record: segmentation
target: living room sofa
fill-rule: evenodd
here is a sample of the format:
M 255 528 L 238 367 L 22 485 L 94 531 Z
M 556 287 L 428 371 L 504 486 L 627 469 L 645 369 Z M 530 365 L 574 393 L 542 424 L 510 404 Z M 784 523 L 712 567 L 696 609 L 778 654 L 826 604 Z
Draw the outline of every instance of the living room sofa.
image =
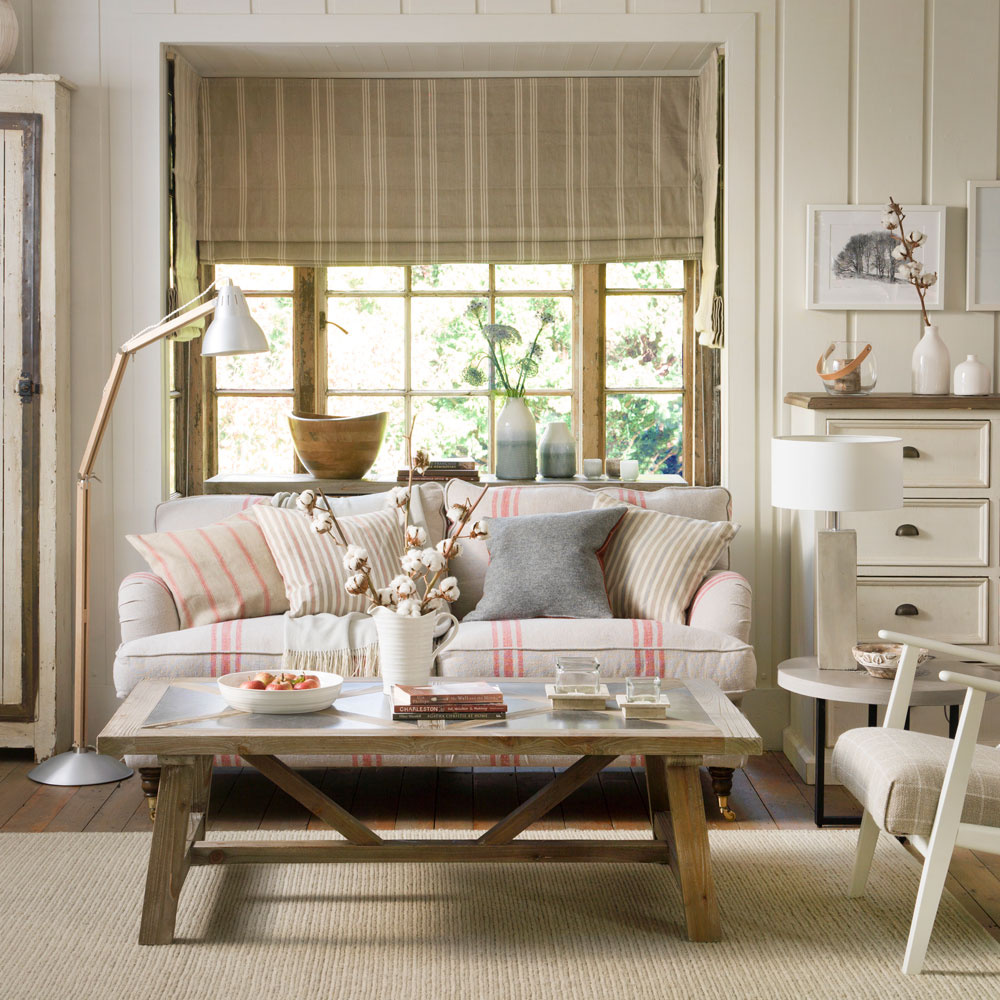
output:
M 441 677 L 552 677 L 557 653 L 597 656 L 604 676 L 617 677 L 640 674 L 674 678 L 697 677 L 711 678 L 736 705 L 756 683 L 756 662 L 750 640 L 751 590 L 746 578 L 729 569 L 728 550 L 705 577 L 687 609 L 686 624 L 617 619 L 543 619 L 463 622 L 454 641 L 440 654 L 435 669 Z M 138 572 L 125 577 L 118 592 L 122 642 L 115 657 L 114 676 L 118 696 L 124 699 L 140 680 L 153 677 L 214 676 L 244 670 L 279 670 L 283 652 L 283 615 L 244 619 L 183 629 L 170 587 L 154 572 Z M 490 485 L 476 516 L 497 517 L 590 509 L 594 492 L 585 486 L 554 484 L 514 486 Z M 719 522 L 732 516 L 730 494 L 721 487 L 672 486 L 650 492 L 609 484 L 601 490 L 616 500 L 684 516 Z M 153 525 L 159 533 L 207 526 L 257 503 L 288 503 L 288 495 L 272 497 L 209 495 L 172 500 L 158 505 Z M 426 526 L 432 544 L 444 537 L 448 529 L 445 512 L 449 505 L 480 493 L 480 486 L 454 481 L 448 484 L 422 483 L 416 487 L 412 515 Z M 453 610 L 459 619 L 474 607 L 481 596 L 487 561 L 485 546 L 468 545 L 451 566 L 463 593 Z M 565 766 L 565 760 L 501 755 L 479 758 L 448 756 L 434 761 L 440 766 Z M 288 760 L 295 766 L 363 766 L 429 764 L 426 758 L 401 759 L 373 755 Z M 733 818 L 727 804 L 734 770 L 744 760 L 720 756 L 707 761 L 723 815 Z M 127 762 L 141 770 L 144 789 L 154 808 L 159 774 L 154 757 L 132 757 Z M 384 494 L 337 499 L 338 514 L 362 513 L 384 506 Z M 237 765 L 239 760 L 218 758 L 219 766 Z

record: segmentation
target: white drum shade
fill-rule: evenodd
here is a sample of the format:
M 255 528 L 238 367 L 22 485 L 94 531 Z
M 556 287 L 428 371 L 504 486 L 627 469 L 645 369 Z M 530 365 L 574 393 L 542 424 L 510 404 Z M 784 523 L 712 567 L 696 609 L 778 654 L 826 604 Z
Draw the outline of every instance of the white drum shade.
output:
M 889 437 L 836 435 L 832 436 L 791 436 L 772 439 L 772 505 L 780 508 L 823 511 L 853 511 L 901 508 L 903 503 L 902 444 L 901 438 Z

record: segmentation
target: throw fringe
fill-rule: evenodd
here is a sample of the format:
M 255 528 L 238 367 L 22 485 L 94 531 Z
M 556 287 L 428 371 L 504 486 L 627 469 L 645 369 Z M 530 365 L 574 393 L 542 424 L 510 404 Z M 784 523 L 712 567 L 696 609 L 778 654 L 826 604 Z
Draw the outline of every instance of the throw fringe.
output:
M 346 677 L 371 677 L 378 676 L 379 659 L 378 654 L 378 643 L 355 649 L 330 649 L 314 651 L 298 650 L 285 650 L 283 654 L 282 669 L 289 672 L 306 672 L 311 670 L 336 673 Z

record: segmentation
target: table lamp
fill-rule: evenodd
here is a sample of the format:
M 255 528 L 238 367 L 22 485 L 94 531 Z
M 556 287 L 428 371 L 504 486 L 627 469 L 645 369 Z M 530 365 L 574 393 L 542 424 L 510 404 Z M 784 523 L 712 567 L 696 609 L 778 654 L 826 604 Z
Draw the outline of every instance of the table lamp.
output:
M 854 529 L 840 529 L 840 512 L 900 508 L 903 502 L 902 440 L 894 437 L 834 435 L 830 436 L 791 436 L 772 439 L 772 505 L 779 508 L 831 512 L 833 529 L 816 532 L 816 654 L 820 669 L 856 670 L 852 650 L 857 641 L 857 538 Z
M 131 356 L 144 347 L 156 342 L 214 312 L 213 320 L 205 332 L 201 352 L 202 356 L 217 356 L 264 352 L 270 350 L 267 338 L 252 316 L 242 291 L 226 278 L 204 290 L 199 299 L 216 287 L 216 297 L 179 314 L 170 314 L 158 323 L 136 334 L 119 349 L 107 380 L 79 469 L 76 509 L 76 544 L 74 638 L 74 741 L 72 750 L 51 757 L 29 772 L 28 777 L 37 782 L 52 785 L 89 785 L 121 780 L 130 776 L 133 771 L 116 758 L 98 753 L 86 744 L 86 704 L 88 665 L 90 525 L 90 490 L 96 457 L 111 417 L 111 412 Z

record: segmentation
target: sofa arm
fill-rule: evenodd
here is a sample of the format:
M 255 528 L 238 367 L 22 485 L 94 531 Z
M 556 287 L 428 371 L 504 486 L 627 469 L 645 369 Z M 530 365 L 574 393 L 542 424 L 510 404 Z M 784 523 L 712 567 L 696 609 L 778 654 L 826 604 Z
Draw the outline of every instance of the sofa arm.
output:
M 180 630 L 180 620 L 173 597 L 167 585 L 161 578 L 150 572 L 137 572 L 127 576 L 120 585 L 118 605 L 122 641 L 127 642 L 134 639 L 176 631 Z
M 710 572 L 704 579 L 695 594 L 688 610 L 688 625 L 722 633 L 738 639 L 743 642 L 749 642 L 751 622 L 751 588 L 749 582 L 739 573 L 727 570 Z

